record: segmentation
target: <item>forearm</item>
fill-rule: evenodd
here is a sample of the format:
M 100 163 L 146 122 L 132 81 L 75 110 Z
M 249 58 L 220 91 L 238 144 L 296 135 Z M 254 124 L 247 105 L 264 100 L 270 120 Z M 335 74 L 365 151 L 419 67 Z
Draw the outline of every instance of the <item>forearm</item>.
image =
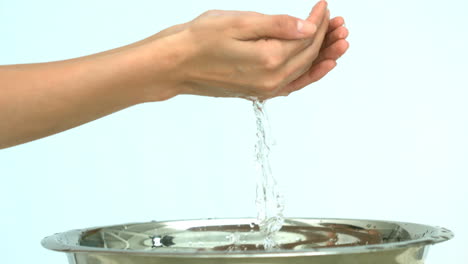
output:
M 170 91 L 163 91 L 171 87 L 164 87 L 163 72 L 168 64 L 163 62 L 153 67 L 148 67 L 148 63 L 154 63 L 157 55 L 152 54 L 151 60 L 145 57 L 145 48 L 135 47 L 130 47 L 118 50 L 65 61 L 25 65 L 0 66 L 0 148 L 8 147 L 57 133 L 104 116 L 136 104 L 151 100 L 155 101 L 166 99 L 175 95 Z M 151 89 L 160 89 L 159 96 L 153 96 L 150 100 L 146 90 Z M 148 87 L 149 77 L 153 86 L 159 83 L 161 87 Z
M 139 103 L 164 100 L 180 94 L 188 94 L 225 97 L 259 98 L 263 100 L 290 93 L 320 79 L 336 65 L 336 60 L 346 51 L 347 43 L 344 39 L 347 32 L 339 29 L 344 23 L 337 20 L 328 29 L 329 17 L 325 2 L 321 1 L 314 8 L 306 21 L 285 15 L 271 16 L 251 12 L 223 11 L 216 10 L 206 12 L 191 22 L 174 26 L 144 40 L 126 46 L 101 53 L 67 61 L 28 65 L 0 66 L 0 149 L 50 135 L 82 124 Z

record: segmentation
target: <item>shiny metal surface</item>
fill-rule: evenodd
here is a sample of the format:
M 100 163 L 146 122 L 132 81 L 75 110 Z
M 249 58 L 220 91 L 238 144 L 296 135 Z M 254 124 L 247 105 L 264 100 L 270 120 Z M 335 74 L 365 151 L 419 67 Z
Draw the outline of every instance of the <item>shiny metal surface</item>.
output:
M 351 264 L 379 263 L 386 264 L 423 264 L 429 246 L 453 238 L 452 232 L 446 229 L 411 223 L 366 220 L 289 218 L 276 238 L 281 247 L 270 251 L 263 250 L 262 239 L 255 224 L 255 219 L 221 219 L 174 221 L 141 223 L 75 230 L 46 237 L 42 242 L 43 246 L 49 249 L 67 253 L 70 264 L 164 264 L 197 264 L 226 263 L 239 264 L 243 263 L 262 264 L 272 263 L 317 264 L 330 264 L 334 263 Z

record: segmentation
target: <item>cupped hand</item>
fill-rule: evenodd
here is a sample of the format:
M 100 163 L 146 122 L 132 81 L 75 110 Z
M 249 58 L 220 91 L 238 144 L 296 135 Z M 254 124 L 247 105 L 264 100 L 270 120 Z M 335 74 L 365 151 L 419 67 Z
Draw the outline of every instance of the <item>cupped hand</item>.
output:
M 337 65 L 336 61 L 346 52 L 349 47 L 349 44 L 346 40 L 349 34 L 348 30 L 344 26 L 344 19 L 341 17 L 336 17 L 330 21 L 327 34 L 320 50 L 319 56 L 314 60 L 310 68 L 305 73 L 295 80 L 284 87 L 281 91 L 281 95 L 288 95 L 293 92 L 301 89 L 312 83 L 317 82 L 332 70 Z M 309 19 L 313 19 L 310 16 Z
M 172 49 L 180 51 L 177 55 L 176 71 L 166 72 L 172 82 L 170 86 L 177 90 L 176 94 L 189 94 L 220 97 L 239 97 L 251 99 L 257 98 L 262 100 L 282 95 L 286 95 L 320 79 L 336 65 L 336 61 L 345 51 L 348 45 L 346 41 L 347 31 L 343 26 L 344 22 L 340 17 L 330 20 L 326 1 L 320 1 L 313 8 L 308 19 L 304 20 L 286 15 L 267 15 L 251 12 L 211 10 L 205 13 L 190 22 L 172 27 L 157 34 L 148 40 L 168 39 Z

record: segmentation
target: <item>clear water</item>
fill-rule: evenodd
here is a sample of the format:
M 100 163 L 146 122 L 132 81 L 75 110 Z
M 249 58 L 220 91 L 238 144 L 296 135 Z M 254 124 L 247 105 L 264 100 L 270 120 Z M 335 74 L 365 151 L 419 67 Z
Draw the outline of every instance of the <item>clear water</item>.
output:
M 283 197 L 278 189 L 277 182 L 273 176 L 269 158 L 271 147 L 273 144 L 269 122 L 265 109 L 265 101 L 253 100 L 253 107 L 256 119 L 257 134 L 257 141 L 255 147 L 255 160 L 258 173 L 256 191 L 257 222 L 260 231 L 264 237 L 264 247 L 266 250 L 279 247 L 278 243 L 274 240 L 276 235 L 283 225 L 284 221 L 283 211 L 284 209 L 284 202 Z

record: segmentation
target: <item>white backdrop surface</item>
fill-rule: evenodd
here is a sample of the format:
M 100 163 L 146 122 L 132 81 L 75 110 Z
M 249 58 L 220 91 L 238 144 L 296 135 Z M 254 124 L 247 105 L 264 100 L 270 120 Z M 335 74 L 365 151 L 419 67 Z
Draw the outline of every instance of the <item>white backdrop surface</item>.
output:
M 350 34 L 351 49 L 338 63 L 338 67 L 323 80 L 286 98 L 274 99 L 266 104 L 277 145 L 273 148 L 272 167 L 286 199 L 285 216 L 357 218 L 407 221 L 448 227 L 456 233 L 455 240 L 431 248 L 427 264 L 461 263 L 467 259 L 468 229 L 468 83 L 466 79 L 468 67 L 468 36 L 464 18 L 468 10 L 468 2 L 461 0 L 434 1 L 330 0 L 332 15 L 344 15 Z M 64 255 L 42 249 L 39 241 L 45 236 L 68 229 L 139 221 L 220 217 L 255 216 L 255 172 L 253 164 L 253 147 L 255 139 L 254 116 L 249 102 L 238 99 L 219 99 L 190 96 L 181 96 L 165 102 L 140 105 L 51 137 L 0 151 L 0 246 L 3 263 L 67 263 Z M 285 13 L 305 18 L 314 2 L 299 0 L 280 1 L 148 0 L 120 1 L 0 0 L 0 64 L 30 63 L 64 59 L 90 54 L 134 42 L 174 24 L 187 21 L 209 9 L 251 10 L 271 14 Z

